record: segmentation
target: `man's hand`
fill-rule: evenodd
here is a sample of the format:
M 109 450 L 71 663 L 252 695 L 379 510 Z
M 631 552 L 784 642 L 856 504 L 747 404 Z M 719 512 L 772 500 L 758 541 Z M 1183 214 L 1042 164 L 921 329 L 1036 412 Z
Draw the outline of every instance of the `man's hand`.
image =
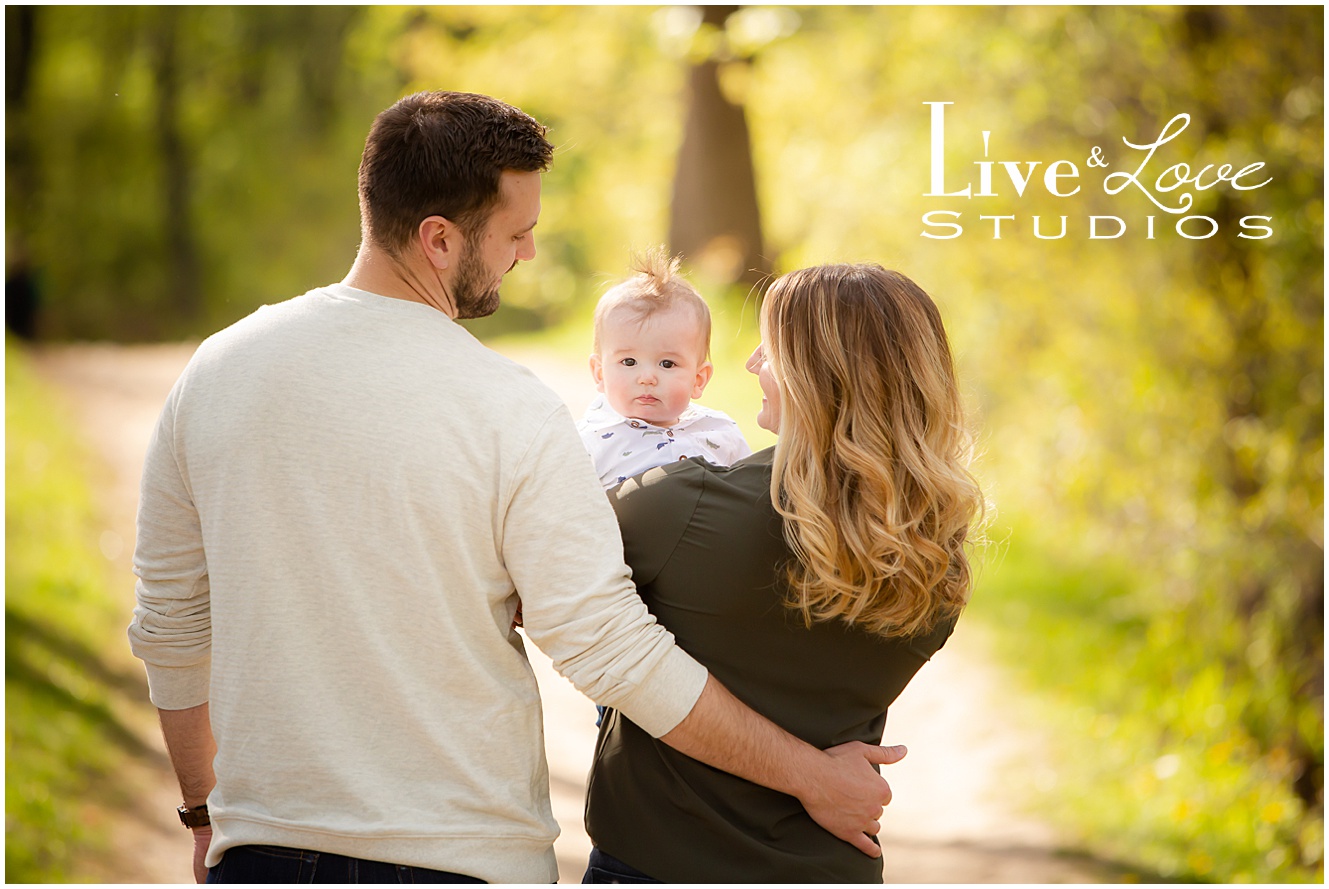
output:
M 885 748 L 854 741 L 821 751 L 788 733 L 742 704 L 714 676 L 710 676 L 692 711 L 672 730 L 659 739 L 688 756 L 761 785 L 796 797 L 818 825 L 872 858 L 881 857 L 880 848 L 867 836 L 879 832 L 881 814 L 892 796 L 889 786 L 872 765 L 896 763 L 906 755 L 903 746 Z
M 902 760 L 908 751 L 904 746 L 882 747 L 855 741 L 833 747 L 823 751 L 825 760 L 822 768 L 815 773 L 807 775 L 807 781 L 794 793 L 814 820 L 826 830 L 870 857 L 881 857 L 880 847 L 870 837 L 879 833 L 881 816 L 892 795 L 888 782 L 878 774 L 873 764 L 891 764 Z
M 196 883 L 202 884 L 206 882 L 208 869 L 204 862 L 210 843 L 212 835 L 212 827 L 192 828 L 194 845 L 193 858 L 193 872 Z
M 183 803 L 191 808 L 204 804 L 215 784 L 213 765 L 216 747 L 211 731 L 208 703 L 183 710 L 158 710 L 166 746 L 181 787 Z M 212 837 L 212 827 L 193 828 L 193 868 L 195 879 L 200 883 L 205 882 L 207 870 L 203 863 Z

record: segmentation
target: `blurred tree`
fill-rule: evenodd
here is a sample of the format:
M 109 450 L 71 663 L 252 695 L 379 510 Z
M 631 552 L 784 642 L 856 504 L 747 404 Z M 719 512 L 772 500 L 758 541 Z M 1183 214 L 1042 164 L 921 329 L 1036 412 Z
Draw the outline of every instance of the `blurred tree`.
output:
M 1222 487 L 1223 515 L 1244 531 L 1250 544 L 1240 560 L 1225 559 L 1231 608 L 1247 625 L 1270 634 L 1277 661 L 1285 667 L 1297 699 L 1321 714 L 1318 736 L 1253 709 L 1244 715 L 1253 731 L 1269 746 L 1287 745 L 1299 763 L 1293 784 L 1308 805 L 1323 806 L 1323 542 L 1320 531 L 1284 506 L 1293 492 L 1316 484 L 1311 464 L 1300 456 L 1322 448 L 1323 400 L 1306 399 L 1307 375 L 1323 380 L 1323 277 L 1315 269 L 1324 245 L 1288 223 L 1301 207 L 1277 207 L 1281 247 L 1274 256 L 1258 242 L 1233 236 L 1196 241 L 1192 271 L 1226 327 L 1231 348 L 1213 370 L 1222 385 L 1223 424 L 1213 437 L 1213 474 Z M 1192 116 L 1202 138 L 1226 145 L 1259 145 L 1278 129 L 1302 124 L 1292 119 L 1297 91 L 1309 88 L 1323 68 L 1323 44 L 1305 38 L 1310 23 L 1304 11 L 1283 7 L 1264 8 L 1186 7 L 1179 23 L 1180 40 L 1193 80 Z M 1206 212 L 1225 233 L 1239 231 L 1239 219 L 1258 210 L 1260 201 L 1226 188 L 1218 192 Z M 1278 179 L 1312 177 L 1311 193 L 1323 191 L 1323 171 L 1312 164 L 1292 166 L 1276 156 L 1265 172 Z M 1228 66 L 1254 36 L 1264 49 L 1262 60 L 1248 60 L 1237 79 Z M 1291 444 L 1295 457 L 1285 465 L 1275 455 L 1279 440 Z M 1280 274 L 1269 268 L 1271 258 L 1282 267 Z M 1320 337 L 1306 336 L 1319 325 Z
M 1143 249 L 1111 300 L 1122 337 L 1108 354 L 1116 368 L 1135 364 L 1137 384 L 1114 394 L 1101 383 L 1115 369 L 1087 362 L 1078 413 L 1087 423 L 1092 449 L 1106 471 L 1087 487 L 1079 508 L 1102 512 L 1099 535 L 1105 547 L 1129 546 L 1154 573 L 1145 588 L 1160 604 L 1159 617 L 1176 608 L 1194 638 L 1212 640 L 1211 654 L 1241 693 L 1232 696 L 1236 718 L 1271 761 L 1290 760 L 1286 779 L 1312 812 L 1323 808 L 1323 35 L 1321 10 L 1290 7 L 1177 7 L 1142 13 L 1112 9 L 1061 11 L 1030 37 L 1030 48 L 1050 61 L 1058 83 L 1094 82 L 1095 87 L 1050 93 L 1029 137 L 1046 145 L 1069 138 L 1068 121 L 1089 135 L 1128 134 L 1147 143 L 1180 111 L 1190 116 L 1175 157 L 1149 168 L 1154 177 L 1172 160 L 1183 159 L 1192 167 L 1259 158 L 1268 187 L 1244 191 L 1223 187 L 1197 192 L 1188 214 L 1213 221 L 1192 223 L 1192 233 L 1214 225 L 1215 236 L 1173 240 L 1151 260 Z M 1274 236 L 1262 240 L 1240 224 L 1248 216 L 1271 226 Z M 1119 199 L 1097 197 L 1098 212 L 1124 213 Z M 1069 35 L 1077 52 L 1059 57 L 1051 51 Z M 1204 667 L 1180 669 L 1174 681 L 1188 683 Z M 1152 208 L 1164 233 L 1177 221 Z M 1058 372 L 1065 380 L 1076 376 L 1075 364 L 1064 363 Z
M 165 254 L 168 264 L 168 296 L 171 309 L 177 318 L 187 323 L 198 320 L 203 298 L 199 252 L 196 244 L 191 208 L 193 164 L 181 130 L 183 122 L 180 104 L 183 75 L 179 58 L 181 19 L 189 10 L 175 6 L 152 7 L 151 21 L 147 26 L 153 76 L 156 92 L 154 127 L 161 164 L 162 228 L 166 237 Z
M 39 23 L 30 53 L 13 52 L 22 28 L 8 27 L 8 74 L 27 68 L 32 76 L 7 79 L 10 242 L 26 243 L 45 284 L 46 335 L 151 339 L 216 328 L 271 298 L 266 287 L 287 295 L 309 285 L 311 269 L 345 270 L 357 239 L 353 175 L 368 106 L 378 108 L 397 96 L 398 79 L 347 72 L 347 47 L 365 8 L 209 7 L 18 7 L 7 11 L 7 22 L 16 25 L 29 8 Z M 72 243 L 80 244 L 79 263 L 61 261 Z M 40 139 L 41 153 L 24 152 L 24 139 Z M 336 175 L 325 175 L 328 164 L 340 165 Z M 348 121 L 359 134 L 345 139 Z M 348 212 L 326 213 L 331 205 Z
M 700 19 L 689 54 L 688 103 L 673 185 L 668 241 L 671 248 L 721 281 L 755 283 L 767 276 L 773 267 L 763 241 L 748 127 L 740 93 L 749 61 L 736 56 L 726 35 L 726 22 L 740 7 L 707 5 L 700 8 Z
M 6 214 L 10 221 L 24 220 L 32 214 L 37 190 L 32 142 L 33 136 L 27 114 L 36 48 L 38 6 L 7 6 L 5 10 L 6 22 Z M 32 340 L 37 334 L 38 291 L 37 275 L 31 259 L 31 247 L 25 226 L 10 224 L 6 231 L 5 325 L 21 337 Z

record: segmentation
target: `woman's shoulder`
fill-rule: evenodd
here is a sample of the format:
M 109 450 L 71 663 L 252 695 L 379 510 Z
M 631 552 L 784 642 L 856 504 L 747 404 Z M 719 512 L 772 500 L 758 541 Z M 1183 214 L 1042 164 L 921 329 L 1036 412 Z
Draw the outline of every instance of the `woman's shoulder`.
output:
M 710 463 L 703 457 L 691 457 L 651 469 L 630 478 L 608 492 L 614 504 L 629 502 L 654 506 L 677 502 L 695 501 L 703 492 L 717 487 L 750 488 L 768 492 L 773 456 L 773 448 L 768 448 L 737 461 L 730 466 L 721 466 Z
M 607 493 L 620 523 L 626 560 L 633 569 L 634 579 L 639 585 L 650 582 L 669 560 L 694 522 L 700 521 L 699 527 L 723 527 L 730 536 L 749 522 L 748 517 L 759 520 L 760 527 L 765 527 L 770 509 L 770 457 L 766 452 L 759 452 L 728 467 L 718 466 L 695 457 L 658 467 L 628 479 Z

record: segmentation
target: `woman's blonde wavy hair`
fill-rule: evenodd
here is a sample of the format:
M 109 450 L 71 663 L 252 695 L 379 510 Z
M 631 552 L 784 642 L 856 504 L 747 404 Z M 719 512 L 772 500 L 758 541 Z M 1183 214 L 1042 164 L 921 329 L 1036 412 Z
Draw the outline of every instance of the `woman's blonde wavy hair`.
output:
M 794 557 L 789 566 L 790 606 L 801 612 L 807 623 L 837 619 L 883 637 L 907 636 L 929 631 L 940 618 L 958 614 L 968 600 L 972 576 L 965 548 L 971 526 L 983 509 L 982 493 L 968 469 L 970 447 L 948 342 L 939 312 L 930 297 L 907 277 L 874 264 L 821 266 L 792 272 L 778 279 L 768 291 L 761 312 L 761 333 L 781 402 L 771 493 Z

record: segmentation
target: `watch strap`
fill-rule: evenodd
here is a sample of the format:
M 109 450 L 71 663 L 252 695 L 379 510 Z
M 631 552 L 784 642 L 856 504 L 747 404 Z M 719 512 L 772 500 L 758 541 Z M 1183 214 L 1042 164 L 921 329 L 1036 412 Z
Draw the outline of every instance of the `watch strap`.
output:
M 180 805 L 177 810 L 181 823 L 188 828 L 195 828 L 209 826 L 210 820 L 207 805 L 206 803 L 191 807 Z

